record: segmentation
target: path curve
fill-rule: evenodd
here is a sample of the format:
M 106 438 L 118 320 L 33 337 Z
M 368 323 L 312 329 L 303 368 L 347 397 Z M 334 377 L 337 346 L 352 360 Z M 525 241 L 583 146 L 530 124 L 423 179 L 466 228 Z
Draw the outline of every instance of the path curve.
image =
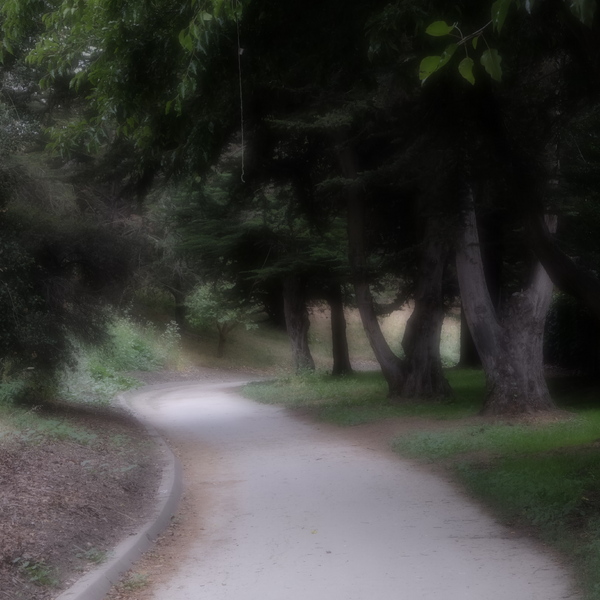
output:
M 524 538 L 516 539 L 450 483 L 389 453 L 378 452 L 354 441 L 349 429 L 336 434 L 331 427 L 302 421 L 281 407 L 260 405 L 236 394 L 236 381 L 223 383 L 176 383 L 145 387 L 131 399 L 132 406 L 162 433 L 194 459 L 187 484 L 197 511 L 197 534 L 177 558 L 178 569 L 154 587 L 150 596 L 154 600 L 390 600 L 552 600 L 580 598 L 573 590 L 571 579 L 555 558 Z

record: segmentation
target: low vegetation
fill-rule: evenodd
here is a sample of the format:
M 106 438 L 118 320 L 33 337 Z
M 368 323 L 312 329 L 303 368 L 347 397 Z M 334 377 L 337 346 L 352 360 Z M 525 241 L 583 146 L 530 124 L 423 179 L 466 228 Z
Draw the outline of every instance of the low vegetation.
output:
M 573 563 L 589 600 L 600 600 L 600 410 L 597 403 L 598 386 L 571 378 L 550 381 L 554 396 L 561 410 L 546 417 L 506 421 L 492 420 L 478 416 L 484 394 L 483 376 L 479 371 L 451 369 L 446 373 L 455 392 L 454 399 L 441 402 L 392 404 L 385 398 L 386 384 L 378 373 L 359 373 L 352 377 L 334 379 L 321 374 L 299 376 L 245 386 L 245 395 L 263 402 L 280 404 L 312 414 L 319 419 L 345 426 L 396 418 L 400 435 L 390 441 L 399 455 L 429 463 L 448 472 L 465 486 L 474 496 L 490 506 L 507 525 L 533 535 L 557 548 Z
M 108 406 L 118 392 L 141 384 L 123 372 L 157 369 L 176 365 L 179 360 L 179 333 L 172 323 L 160 329 L 147 323 L 139 324 L 126 314 L 112 317 L 105 344 L 94 347 L 79 346 L 76 361 L 51 382 L 36 381 L 35 377 L 10 380 L 0 384 L 0 513 L 0 594 L 15 600 L 45 600 L 55 597 L 68 576 L 104 560 L 113 546 L 136 521 L 129 515 L 144 515 L 147 498 L 152 498 L 159 473 L 155 465 L 153 448 L 142 428 L 123 413 Z

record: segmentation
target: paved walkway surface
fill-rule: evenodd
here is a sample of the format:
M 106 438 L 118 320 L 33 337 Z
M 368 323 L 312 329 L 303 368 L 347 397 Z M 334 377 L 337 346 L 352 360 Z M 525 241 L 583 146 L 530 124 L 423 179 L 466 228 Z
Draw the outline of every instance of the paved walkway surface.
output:
M 131 403 L 163 434 L 195 456 L 191 485 L 197 505 L 198 535 L 181 552 L 178 569 L 152 591 L 154 600 L 541 600 L 576 599 L 569 577 L 552 555 L 523 538 L 516 538 L 448 482 L 387 452 L 377 451 L 353 440 L 350 429 L 336 434 L 332 428 L 299 420 L 280 407 L 258 405 L 235 394 L 236 382 L 216 384 L 204 383 L 165 384 L 142 389 Z

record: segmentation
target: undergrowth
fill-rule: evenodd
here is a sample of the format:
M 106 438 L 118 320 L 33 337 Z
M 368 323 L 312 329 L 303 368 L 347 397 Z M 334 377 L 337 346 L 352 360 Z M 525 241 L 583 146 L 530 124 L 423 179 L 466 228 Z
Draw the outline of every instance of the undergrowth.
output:
M 153 370 L 175 365 L 178 359 L 180 336 L 177 326 L 172 322 L 167 324 L 162 331 L 150 323 L 140 324 L 126 314 L 114 316 L 109 325 L 107 340 L 100 346 L 76 345 L 77 351 L 74 362 L 59 373 L 54 381 L 49 381 L 43 391 L 44 403 L 60 402 L 75 405 L 81 404 L 108 405 L 119 392 L 139 386 L 139 381 L 125 374 L 126 371 Z M 0 439 L 13 436 L 24 442 L 37 443 L 45 439 L 69 440 L 85 445 L 93 443 L 96 436 L 70 423 L 66 417 L 55 418 L 39 410 L 38 391 L 32 389 L 28 378 L 32 375 L 28 373 L 22 377 L 0 383 Z

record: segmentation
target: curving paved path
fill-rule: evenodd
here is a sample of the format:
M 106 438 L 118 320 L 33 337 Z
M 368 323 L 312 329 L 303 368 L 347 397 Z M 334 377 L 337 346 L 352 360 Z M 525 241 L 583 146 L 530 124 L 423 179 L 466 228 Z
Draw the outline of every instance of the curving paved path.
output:
M 133 407 L 176 444 L 185 446 L 194 456 L 193 482 L 198 512 L 198 536 L 182 552 L 179 571 L 153 589 L 153 600 L 552 600 L 577 598 L 569 577 L 553 557 L 524 539 L 513 539 L 510 531 L 498 524 L 449 483 L 387 452 L 378 452 L 358 444 L 347 430 L 337 434 L 330 428 L 300 421 L 280 407 L 258 405 L 235 394 L 235 382 L 217 384 L 195 383 L 158 385 L 143 389 L 132 400 Z

